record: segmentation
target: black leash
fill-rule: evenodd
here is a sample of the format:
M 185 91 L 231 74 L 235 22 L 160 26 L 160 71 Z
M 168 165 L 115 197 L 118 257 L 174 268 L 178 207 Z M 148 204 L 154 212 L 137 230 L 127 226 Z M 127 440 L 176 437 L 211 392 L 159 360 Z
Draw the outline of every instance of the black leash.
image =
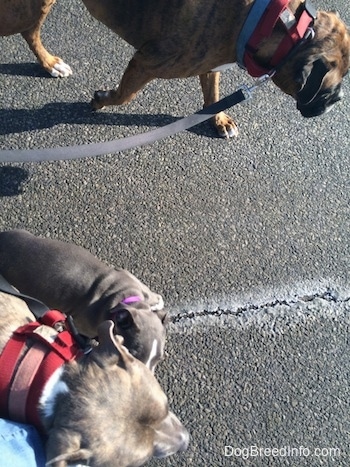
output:
M 177 121 L 154 130 L 124 138 L 101 143 L 95 143 L 73 146 L 25 150 L 18 149 L 8 150 L 0 150 L 0 162 L 37 162 L 48 161 L 71 160 L 87 157 L 91 157 L 120 152 L 129 149 L 154 143 L 156 141 L 183 131 L 201 123 L 209 119 L 218 113 L 226 109 L 244 101 L 250 99 L 252 90 L 257 86 L 248 87 L 242 85 L 236 92 L 201 110 L 189 116 L 182 118 Z
M 32 297 L 21 293 L 16 289 L 0 274 L 0 291 L 17 297 L 21 299 L 26 303 L 28 307 L 35 317 L 35 318 L 39 319 L 46 313 L 51 309 L 40 301 Z M 79 346 L 85 354 L 88 354 L 92 348 L 90 342 L 91 340 L 85 336 L 81 335 L 78 331 L 74 323 L 72 316 L 67 316 L 66 322 L 67 328 L 71 333 Z
M 38 318 L 44 315 L 49 309 L 45 304 L 38 300 L 34 298 L 21 293 L 16 289 L 0 274 L 0 291 L 17 297 L 25 301 L 32 313 Z

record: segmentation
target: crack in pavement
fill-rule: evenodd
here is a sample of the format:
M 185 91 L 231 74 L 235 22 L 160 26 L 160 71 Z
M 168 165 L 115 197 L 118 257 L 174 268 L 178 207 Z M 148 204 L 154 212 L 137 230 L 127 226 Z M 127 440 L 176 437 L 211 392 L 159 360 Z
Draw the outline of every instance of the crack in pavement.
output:
M 169 320 L 174 324 L 201 317 L 212 316 L 210 317 L 232 316 L 242 316 L 247 313 L 256 312 L 269 308 L 273 308 L 283 306 L 291 307 L 299 303 L 307 304 L 318 299 L 323 300 L 329 303 L 340 304 L 344 304 L 350 301 L 350 297 L 340 298 L 338 293 L 334 290 L 328 289 L 322 293 L 318 293 L 305 295 L 289 300 L 279 300 L 277 299 L 273 301 L 258 305 L 251 304 L 249 305 L 239 307 L 235 310 L 220 308 L 222 307 L 212 310 L 207 310 L 195 311 L 181 312 L 171 316 Z

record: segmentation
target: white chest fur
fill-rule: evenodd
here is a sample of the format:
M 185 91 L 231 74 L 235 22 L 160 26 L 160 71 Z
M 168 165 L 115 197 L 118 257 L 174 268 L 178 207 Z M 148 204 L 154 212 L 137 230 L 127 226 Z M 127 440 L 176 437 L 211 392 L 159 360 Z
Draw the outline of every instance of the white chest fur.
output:
M 54 408 L 55 400 L 58 394 L 63 393 L 68 393 L 69 391 L 68 387 L 65 382 L 61 381 L 63 370 L 63 366 L 61 366 L 53 373 L 45 385 L 43 391 L 39 400 L 39 405 L 44 414 L 44 416 L 48 418 L 52 416 Z
M 220 72 L 227 70 L 228 69 L 234 68 L 232 67 L 236 64 L 234 63 L 226 63 L 228 64 L 224 64 L 215 68 L 210 71 L 215 72 L 221 71 Z

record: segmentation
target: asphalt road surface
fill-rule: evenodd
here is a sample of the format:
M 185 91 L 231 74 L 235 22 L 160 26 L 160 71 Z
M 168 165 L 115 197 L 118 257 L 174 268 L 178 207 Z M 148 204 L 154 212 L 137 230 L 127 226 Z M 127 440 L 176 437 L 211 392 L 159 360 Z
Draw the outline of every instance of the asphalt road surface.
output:
M 343 101 L 331 112 L 317 119 L 303 120 L 292 101 L 270 83 L 257 91 L 252 100 L 231 110 L 241 131 L 239 137 L 230 141 L 218 139 L 208 123 L 149 146 L 100 157 L 69 162 L 49 162 L 34 164 L 0 164 L 0 229 L 25 228 L 34 233 L 80 244 L 109 264 L 127 268 L 164 297 L 172 319 L 169 329 L 166 357 L 157 372 L 173 408 L 191 432 L 191 445 L 186 453 L 148 464 L 156 466 L 350 466 L 350 419 L 349 362 L 350 286 L 349 282 L 350 232 L 350 82 L 346 77 Z M 0 60 L 0 148 L 46 148 L 115 139 L 159 127 L 198 110 L 202 104 L 198 78 L 152 82 L 128 106 L 92 113 L 88 105 L 94 90 L 115 87 L 132 53 L 132 48 L 90 17 L 81 3 L 69 0 L 57 2 L 41 33 L 46 47 L 71 65 L 74 75 L 66 79 L 54 79 L 44 75 L 20 35 L 1 39 Z M 222 74 L 222 95 L 227 95 L 243 83 L 251 84 L 253 80 L 236 67 Z M 350 5 L 347 1 L 316 1 L 317 8 L 337 9 L 344 20 L 350 23 Z

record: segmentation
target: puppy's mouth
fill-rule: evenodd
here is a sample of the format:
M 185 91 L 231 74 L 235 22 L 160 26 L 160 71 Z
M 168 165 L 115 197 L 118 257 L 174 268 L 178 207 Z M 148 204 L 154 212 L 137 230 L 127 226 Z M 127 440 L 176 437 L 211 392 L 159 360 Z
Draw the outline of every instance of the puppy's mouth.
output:
M 332 109 L 336 102 L 340 101 L 343 96 L 343 92 L 341 88 L 341 84 L 338 84 L 335 88 L 323 90 L 316 94 L 312 100 L 306 103 L 297 95 L 297 109 L 299 110 L 303 117 L 308 118 L 316 117 L 328 112 Z

